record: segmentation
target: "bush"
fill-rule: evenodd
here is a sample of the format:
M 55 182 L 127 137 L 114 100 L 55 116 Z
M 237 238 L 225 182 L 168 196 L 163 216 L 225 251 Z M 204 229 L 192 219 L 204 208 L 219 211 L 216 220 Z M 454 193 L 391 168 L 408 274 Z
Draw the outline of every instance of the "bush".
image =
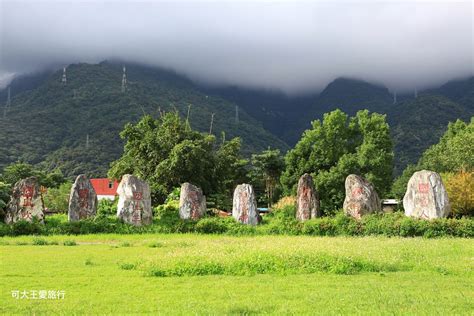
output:
M 295 207 L 296 207 L 296 197 L 294 196 L 284 196 L 286 197 L 282 197 L 278 202 L 273 205 L 273 209 L 281 209 L 288 206 Z
M 42 224 L 35 220 L 31 222 L 20 220 L 12 225 L 11 229 L 11 233 L 13 236 L 26 235 L 38 235 L 42 233 L 44 228 Z
M 63 243 L 64 246 L 75 246 L 78 244 L 73 240 L 65 240 Z
M 118 198 L 113 199 L 115 200 L 103 199 L 101 199 L 98 204 L 97 211 L 97 216 L 102 217 L 111 216 L 116 215 L 117 212 Z
M 196 232 L 206 234 L 220 234 L 225 233 L 228 229 L 229 224 L 231 224 L 229 220 L 226 218 L 212 217 L 214 218 L 204 218 L 198 221 L 196 224 L 195 228 Z M 234 222 L 233 218 L 228 218 L 231 219 L 233 223 Z
M 442 175 L 446 189 L 448 193 L 450 203 L 452 208 L 452 212 L 453 216 L 457 217 L 461 217 L 463 215 L 474 216 L 474 171 L 460 171 L 456 173 L 446 173 Z
M 353 236 L 362 236 L 377 235 L 411 237 L 420 236 L 429 238 L 436 237 L 449 236 L 469 238 L 474 237 L 474 218 L 446 218 L 427 221 L 406 217 L 401 212 L 381 214 L 364 215 L 360 221 L 346 216 L 340 211 L 333 217 L 315 218 L 304 222 L 300 222 L 290 215 L 292 208 L 286 207 L 264 217 L 262 223 L 256 226 L 239 224 L 231 217 L 224 218 L 214 217 L 204 218 L 198 221 L 187 221 L 179 219 L 176 208 L 170 205 L 159 206 L 159 218 L 151 225 L 137 227 L 121 222 L 115 218 L 106 217 L 70 222 L 63 221 L 60 216 L 56 216 L 51 219 L 47 218 L 46 223 L 20 221 L 12 225 L 0 224 L 0 236 L 37 235 L 46 235 L 61 234 L 74 235 L 104 233 L 128 234 L 165 233 L 187 233 L 222 234 L 238 236 L 265 235 L 277 234 L 286 235 L 336 236 L 340 235 Z

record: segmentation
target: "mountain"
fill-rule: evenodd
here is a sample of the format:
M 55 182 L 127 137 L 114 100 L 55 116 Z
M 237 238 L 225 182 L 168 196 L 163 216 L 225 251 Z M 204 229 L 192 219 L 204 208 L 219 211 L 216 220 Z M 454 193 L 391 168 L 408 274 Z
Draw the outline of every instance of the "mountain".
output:
M 193 128 L 205 132 L 209 132 L 211 113 L 215 113 L 213 132 L 219 138 L 224 130 L 226 139 L 239 135 L 243 140 L 243 151 L 245 155 L 271 147 L 285 151 L 299 140 L 303 131 L 309 127 L 312 120 L 321 119 L 325 113 L 338 108 L 353 116 L 360 108 L 385 114 L 390 125 L 395 148 L 395 175 L 399 175 L 408 163 L 416 163 L 422 152 L 437 141 L 446 129 L 448 123 L 457 119 L 469 120 L 474 114 L 474 77 L 451 81 L 438 88 L 420 91 L 417 98 L 412 94 L 398 95 L 398 101 L 394 104 L 392 95 L 386 87 L 356 79 L 339 78 L 330 83 L 323 91 L 299 96 L 288 96 L 281 92 L 233 87 L 204 87 L 172 71 L 133 64 L 127 66 L 128 85 L 125 93 L 121 93 L 122 65 L 114 62 L 103 62 L 99 64 L 75 64 L 67 67 L 67 85 L 61 85 L 62 70 L 20 77 L 11 82 L 12 105 L 5 119 L 0 120 L 0 168 L 12 162 L 21 160 L 51 168 L 60 167 L 69 176 L 85 172 L 95 176 L 104 176 L 110 162 L 118 158 L 122 152 L 123 144 L 118 134 L 127 122 L 136 122 L 145 113 L 157 116 L 160 111 L 177 110 L 185 119 L 190 103 L 190 123 Z M 1 90 L 0 100 L 6 100 L 6 90 Z M 236 123 L 236 105 L 239 119 Z
M 388 115 L 386 120 L 390 123 L 395 153 L 395 164 L 394 175 L 400 174 L 408 163 L 416 163 L 424 150 L 436 143 L 447 128 L 448 123 L 458 119 L 469 120 L 474 114 L 474 77 L 452 81 L 438 88 L 419 92 L 417 98 L 412 94 L 399 94 L 395 103 L 391 92 L 384 86 L 350 78 L 339 78 L 330 83 L 320 94 L 312 94 L 296 97 L 289 97 L 280 92 L 251 90 L 234 87 L 216 88 L 210 91 L 242 106 L 247 112 L 263 123 L 265 128 L 292 146 L 299 140 L 303 131 L 309 127 L 312 120 L 321 119 L 324 114 L 337 108 L 350 115 L 354 115 L 358 110 L 364 109 Z
M 288 147 L 285 143 L 264 129 L 258 121 L 249 115 L 242 109 L 239 114 L 239 121 L 235 122 L 235 104 L 216 96 L 207 95 L 199 91 L 191 81 L 170 71 L 137 65 L 127 65 L 127 92 L 121 93 L 122 67 L 119 63 L 104 62 L 96 65 L 84 64 L 75 64 L 67 67 L 67 85 L 61 84 L 62 70 L 52 73 L 17 93 L 13 93 L 11 105 L 6 117 L 0 121 L 0 168 L 10 163 L 20 160 L 35 164 L 40 163 L 50 169 L 58 167 L 68 176 L 86 173 L 95 176 L 104 176 L 108 169 L 109 164 L 121 155 L 124 146 L 119 134 L 127 122 L 136 122 L 145 113 L 157 116 L 160 111 L 170 111 L 177 110 L 183 117 L 187 117 L 188 107 L 191 103 L 189 120 L 192 127 L 198 130 L 208 132 L 210 127 L 211 113 L 216 113 L 212 132 L 220 138 L 224 131 L 226 139 L 239 136 L 243 139 L 243 152 L 248 155 L 252 152 L 265 149 L 269 146 L 285 151 Z

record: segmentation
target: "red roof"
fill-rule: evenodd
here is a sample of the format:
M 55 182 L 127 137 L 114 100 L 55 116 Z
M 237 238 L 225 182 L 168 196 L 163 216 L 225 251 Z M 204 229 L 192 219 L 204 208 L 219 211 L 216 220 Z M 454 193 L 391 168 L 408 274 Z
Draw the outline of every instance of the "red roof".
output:
M 117 190 L 119 183 L 117 180 L 112 180 L 105 178 L 99 178 L 95 179 L 90 179 L 90 181 L 97 195 L 106 195 L 113 196 L 117 195 Z

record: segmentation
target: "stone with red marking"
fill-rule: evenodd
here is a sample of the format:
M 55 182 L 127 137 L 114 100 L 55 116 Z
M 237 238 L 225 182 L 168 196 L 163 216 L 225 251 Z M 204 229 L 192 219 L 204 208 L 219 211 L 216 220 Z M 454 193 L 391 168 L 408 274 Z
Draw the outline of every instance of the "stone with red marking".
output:
M 447 217 L 451 213 L 451 208 L 446 189 L 439 174 L 435 172 L 426 170 L 422 170 L 414 173 L 407 184 L 407 190 L 403 200 L 403 204 L 406 216 L 409 216 L 422 219 L 430 219 Z
M 6 208 L 5 223 L 11 224 L 21 220 L 32 221 L 34 218 L 42 222 L 44 218 L 44 206 L 38 182 L 36 177 L 28 177 L 30 178 L 23 179 L 15 183 L 10 200 Z
M 179 214 L 181 219 L 186 219 L 197 220 L 206 214 L 206 198 L 203 194 L 202 190 L 198 187 L 187 182 L 182 184 L 180 194 L 179 210 Z
M 253 225 L 257 225 L 259 221 L 259 215 L 258 213 L 255 195 L 253 188 L 250 184 L 241 184 L 236 187 L 234 193 L 233 200 L 233 204 L 232 215 L 237 221 L 243 224 Z
M 312 176 L 307 173 L 300 177 L 298 182 L 297 197 L 296 219 L 303 221 L 320 216 L 320 203 L 318 193 L 315 189 Z
M 127 223 L 137 226 L 147 225 L 152 224 L 153 218 L 151 204 L 151 200 L 150 189 L 148 183 L 132 175 L 127 174 L 123 176 L 121 181 L 117 189 L 117 192 L 119 196 L 119 200 L 117 210 L 117 217 L 126 223 Z
M 90 181 L 85 174 L 78 175 L 74 183 L 71 188 L 69 199 L 68 217 L 69 221 L 76 221 L 93 217 L 96 215 L 97 207 L 98 204 L 97 195 Z
M 373 213 L 381 210 L 381 202 L 376 191 L 371 183 L 362 177 L 357 175 L 351 174 L 346 178 L 345 185 L 345 193 L 346 195 L 343 206 L 344 212 L 348 215 L 360 220 L 363 215 Z

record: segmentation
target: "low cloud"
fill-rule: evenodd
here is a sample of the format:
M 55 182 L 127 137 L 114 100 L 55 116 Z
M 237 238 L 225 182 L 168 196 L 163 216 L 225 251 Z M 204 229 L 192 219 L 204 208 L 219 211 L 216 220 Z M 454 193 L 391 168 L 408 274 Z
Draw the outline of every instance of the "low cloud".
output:
M 54 65 L 60 65 L 78 62 L 98 62 L 105 59 L 116 58 L 171 68 L 197 81 L 217 85 L 231 85 L 282 90 L 290 94 L 321 90 L 331 81 L 339 76 L 354 77 L 384 84 L 392 90 L 404 91 L 436 85 L 453 78 L 473 75 L 473 13 L 471 1 L 325 1 L 307 2 L 291 1 L 177 1 L 173 2 L 155 1 L 18 1 L 0 0 L 0 78 L 12 73 L 30 72 Z

